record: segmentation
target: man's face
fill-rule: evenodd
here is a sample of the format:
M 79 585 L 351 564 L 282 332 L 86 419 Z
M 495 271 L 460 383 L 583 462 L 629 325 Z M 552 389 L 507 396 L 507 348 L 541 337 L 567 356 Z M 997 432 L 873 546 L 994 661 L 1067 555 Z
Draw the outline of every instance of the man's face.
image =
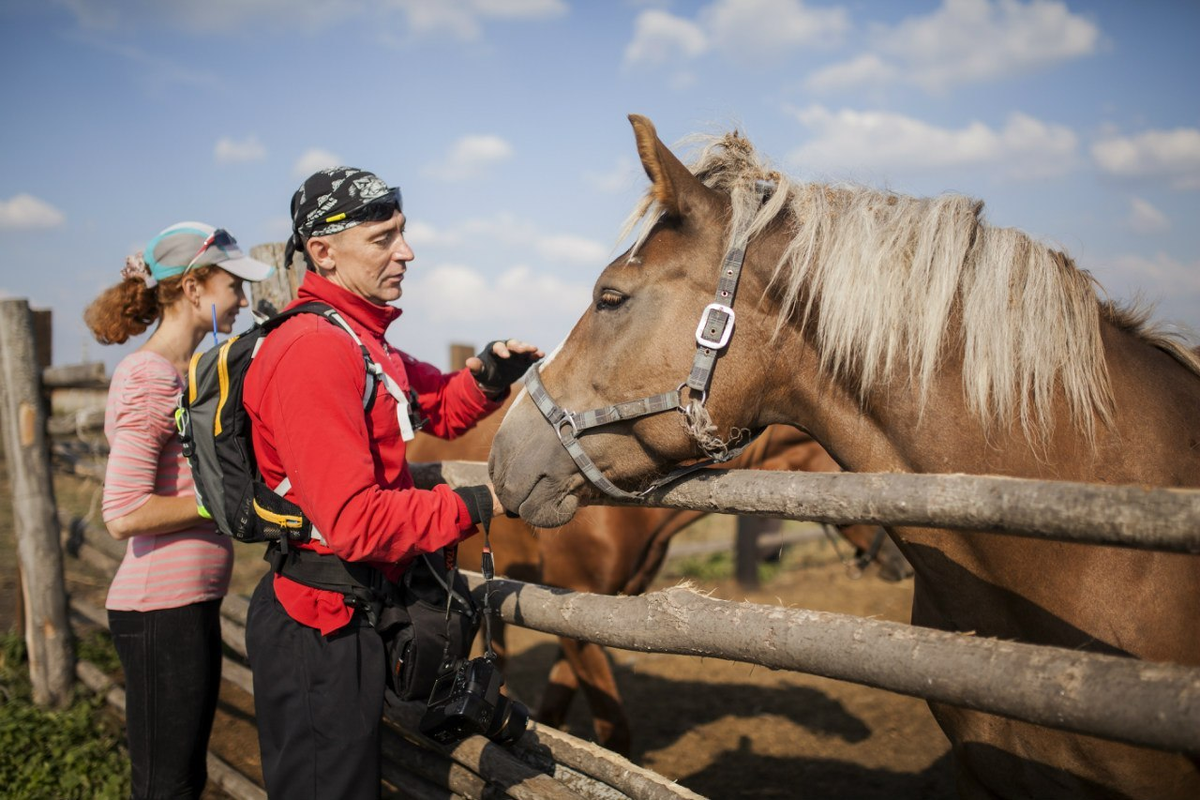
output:
M 332 268 L 317 264 L 330 270 L 324 273 L 331 281 L 377 305 L 386 305 L 402 296 L 401 284 L 409 261 L 415 257 L 404 237 L 405 216 L 397 210 L 390 220 L 362 223 L 337 234 L 321 238 L 328 244 Z

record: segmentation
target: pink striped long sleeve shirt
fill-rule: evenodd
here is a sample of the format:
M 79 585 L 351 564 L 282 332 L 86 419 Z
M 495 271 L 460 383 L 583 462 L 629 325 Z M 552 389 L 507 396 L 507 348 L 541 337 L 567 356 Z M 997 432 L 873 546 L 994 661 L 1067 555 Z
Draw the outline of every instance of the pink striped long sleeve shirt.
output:
M 111 448 L 105 480 L 102 511 L 105 522 L 126 515 L 143 505 L 153 495 L 175 497 L 194 494 L 194 482 L 175 430 L 174 413 L 182 386 L 182 378 L 167 359 L 149 351 L 138 351 L 121 360 L 113 374 L 108 395 L 104 428 Z M 211 523 L 203 523 L 169 534 L 132 536 L 127 542 L 126 552 L 109 591 L 105 607 L 112 610 L 146 611 L 177 607 L 223 597 L 227 593 L 232 569 L 232 541 L 216 533 Z

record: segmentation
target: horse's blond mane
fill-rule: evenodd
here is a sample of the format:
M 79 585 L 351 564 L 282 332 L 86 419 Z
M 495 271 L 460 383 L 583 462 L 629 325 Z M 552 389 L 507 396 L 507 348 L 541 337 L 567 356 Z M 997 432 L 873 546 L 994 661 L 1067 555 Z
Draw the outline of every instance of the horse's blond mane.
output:
M 1170 354 L 1199 375 L 1200 359 L 1183 345 L 1147 323 L 1148 314 L 1099 300 L 1093 278 L 1063 253 L 1038 242 L 1019 230 L 991 227 L 982 220 L 982 202 L 958 195 L 917 198 L 862 187 L 793 182 L 761 160 L 751 144 L 737 133 L 690 138 L 701 147 L 690 169 L 708 186 L 732 196 L 731 233 L 748 224 L 751 237 L 789 210 L 793 235 L 774 270 L 771 287 L 784 299 L 776 322 L 776 335 L 787 325 L 813 326 L 822 367 L 827 373 L 850 382 L 864 399 L 903 368 L 924 403 L 940 360 L 955 346 L 963 361 L 963 390 L 969 408 L 986 427 L 1007 427 L 1016 419 L 1030 439 L 1045 439 L 1053 427 L 1053 398 L 1061 390 L 1073 421 L 1090 440 L 1097 420 L 1111 422 L 1113 399 L 1100 336 L 1100 318 Z M 631 255 L 642 245 L 662 210 L 653 196 L 647 195 L 626 222 L 623 237 L 641 225 Z M 776 181 L 775 193 L 759 208 L 753 186 L 762 177 Z

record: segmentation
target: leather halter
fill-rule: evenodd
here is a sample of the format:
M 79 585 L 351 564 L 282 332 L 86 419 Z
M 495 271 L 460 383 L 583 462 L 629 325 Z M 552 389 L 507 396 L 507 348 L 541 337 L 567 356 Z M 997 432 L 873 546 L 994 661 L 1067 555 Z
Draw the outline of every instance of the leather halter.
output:
M 733 459 L 758 436 L 757 432 L 740 446 L 704 460 L 679 468 L 637 493 L 625 492 L 607 479 L 584 450 L 578 439 L 580 433 L 591 429 L 674 410 L 685 412 L 694 403 L 704 407 L 717 357 L 729 342 L 736 318 L 733 305 L 748 243 L 747 231 L 743 229 L 736 232 L 723 260 L 715 299 L 703 311 L 695 332 L 697 349 L 688 378 L 674 390 L 643 398 L 581 412 L 573 412 L 561 407 L 551 398 L 540 377 L 540 363 L 527 370 L 524 380 L 527 391 L 538 409 L 555 430 L 562 444 L 584 476 L 599 489 L 611 497 L 630 500 L 641 500 L 645 495 L 697 470 Z M 757 180 L 755 186 L 759 207 L 775 185 L 773 181 Z M 682 393 L 686 386 L 696 398 L 685 404 Z

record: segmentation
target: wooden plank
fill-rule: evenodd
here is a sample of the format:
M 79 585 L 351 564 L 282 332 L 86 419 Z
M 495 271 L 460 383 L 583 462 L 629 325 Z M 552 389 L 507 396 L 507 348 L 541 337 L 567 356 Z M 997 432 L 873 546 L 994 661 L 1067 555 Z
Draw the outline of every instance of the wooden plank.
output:
M 420 740 L 423 746 L 448 757 L 477 775 L 486 776 L 489 783 L 502 787 L 508 796 L 516 800 L 587 800 L 582 796 L 516 757 L 509 749 L 498 746 L 481 736 L 471 736 L 452 746 L 442 746 L 425 739 Z M 385 718 L 415 736 L 426 704 L 419 702 L 393 704 L 385 710 Z
M 57 415 L 50 418 L 46 424 L 47 432 L 52 436 L 83 436 L 94 433 L 103 429 L 105 420 L 105 409 L 102 405 L 91 408 L 82 409 L 72 414 L 66 415 Z
M 74 674 L 74 652 L 68 620 L 62 556 L 45 427 L 45 414 L 35 342 L 33 316 L 25 299 L 0 299 L 0 395 L 7 468 L 10 477 L 19 565 L 23 580 L 25 628 L 33 701 L 40 706 L 64 707 L 70 703 Z
M 53 315 L 51 309 L 32 309 L 31 314 L 33 322 L 35 349 L 35 362 L 39 370 L 45 370 L 52 364 L 53 342 Z
M 473 345 L 460 343 L 451 343 L 449 350 L 449 369 L 453 371 L 465 368 L 467 359 L 476 355 L 477 351 Z
M 684 478 L 672 486 L 649 493 L 641 503 L 609 498 L 588 501 L 606 505 L 646 505 L 839 524 L 872 523 L 881 525 L 947 528 L 966 531 L 1005 533 L 1027 537 L 1185 553 L 1200 553 L 1200 490 L 1050 481 L 995 476 L 886 473 L 822 473 L 708 469 Z M 445 462 L 438 464 L 410 465 L 421 489 L 440 481 L 455 486 L 486 482 L 489 478 L 485 462 Z
M 834 678 L 1076 732 L 1173 751 L 1200 753 L 1200 668 L 982 638 L 833 613 L 716 600 L 683 586 L 635 597 L 608 597 L 497 579 L 491 582 L 492 603 L 505 621 L 536 630 L 628 650 L 713 657 Z M 473 590 L 481 590 L 482 576 L 467 572 Z
M 108 386 L 108 381 L 104 362 L 86 362 L 80 364 L 49 366 L 42 370 L 42 378 L 43 386 L 48 389 L 84 387 L 91 388 Z
M 265 312 L 271 315 L 283 309 L 295 296 L 306 269 L 302 257 L 295 258 L 290 269 L 284 269 L 283 261 L 286 244 L 277 242 L 257 245 L 250 249 L 250 257 L 276 267 L 274 271 L 265 281 L 247 284 L 251 294 L 251 308 L 258 312 Z

